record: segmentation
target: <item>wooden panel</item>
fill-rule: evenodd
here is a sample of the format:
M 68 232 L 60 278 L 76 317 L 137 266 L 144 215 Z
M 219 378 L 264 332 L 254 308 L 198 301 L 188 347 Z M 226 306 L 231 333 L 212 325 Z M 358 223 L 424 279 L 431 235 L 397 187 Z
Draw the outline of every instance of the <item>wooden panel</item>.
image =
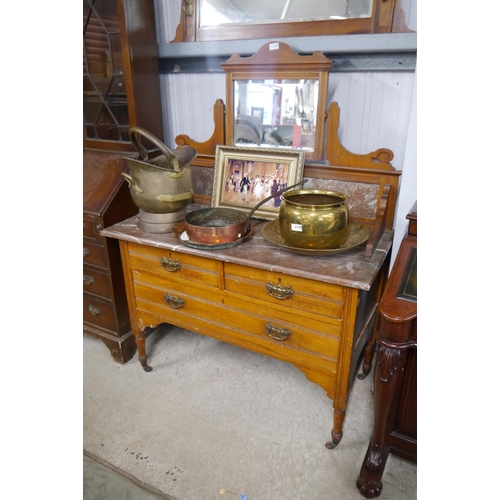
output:
M 283 307 L 293 308 L 297 314 L 307 311 L 338 319 L 342 319 L 343 297 L 342 287 L 267 271 L 225 263 L 225 290 L 239 293 L 244 297 L 253 297 Z M 271 283 L 276 286 L 289 287 L 293 290 L 293 294 L 287 299 L 281 299 L 273 298 L 268 292 L 266 285 Z

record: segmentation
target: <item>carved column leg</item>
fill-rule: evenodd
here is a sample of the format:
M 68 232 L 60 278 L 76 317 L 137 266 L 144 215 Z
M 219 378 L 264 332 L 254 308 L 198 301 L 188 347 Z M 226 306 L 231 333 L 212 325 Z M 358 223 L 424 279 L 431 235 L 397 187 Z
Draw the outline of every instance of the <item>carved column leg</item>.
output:
M 138 358 L 144 370 L 144 371 L 148 372 L 152 371 L 152 367 L 147 364 L 147 357 L 145 345 L 145 329 L 141 329 L 135 337 L 136 344 L 138 352 Z
M 407 351 L 396 349 L 392 349 L 380 343 L 377 354 L 377 361 L 374 376 L 374 425 L 373 434 L 356 484 L 361 494 L 367 498 L 374 498 L 380 495 L 382 488 L 381 480 L 389 452 L 388 434 L 395 416 L 395 406 L 394 401 L 400 385 L 404 368 L 404 358 Z
M 331 442 L 327 442 L 325 445 L 328 449 L 334 449 L 339 443 L 342 438 L 343 434 L 342 429 L 345 416 L 345 411 L 342 411 L 335 409 L 333 415 L 334 424 L 333 428 L 331 432 L 332 440 Z

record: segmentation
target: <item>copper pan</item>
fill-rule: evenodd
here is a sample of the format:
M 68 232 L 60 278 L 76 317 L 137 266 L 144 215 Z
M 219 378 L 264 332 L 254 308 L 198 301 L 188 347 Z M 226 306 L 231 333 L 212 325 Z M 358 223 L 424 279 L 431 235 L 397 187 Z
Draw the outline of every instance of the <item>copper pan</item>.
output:
M 251 217 L 258 208 L 270 200 L 286 191 L 306 183 L 307 178 L 298 183 L 272 194 L 260 202 L 252 209 L 248 215 L 244 212 L 236 209 L 221 207 L 215 207 L 195 210 L 187 214 L 185 218 L 185 228 L 187 235 L 192 242 L 203 244 L 221 244 L 236 241 L 246 235 L 250 228 Z

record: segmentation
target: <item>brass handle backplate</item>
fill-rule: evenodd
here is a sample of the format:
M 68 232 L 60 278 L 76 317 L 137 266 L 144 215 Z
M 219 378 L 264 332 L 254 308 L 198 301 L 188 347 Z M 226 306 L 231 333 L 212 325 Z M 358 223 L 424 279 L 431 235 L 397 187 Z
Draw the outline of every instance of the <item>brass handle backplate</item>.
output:
M 88 248 L 84 247 L 83 248 L 83 257 L 87 257 L 88 256 L 90 252 L 89 252 Z
M 94 316 L 98 315 L 100 312 L 100 311 L 97 307 L 90 305 L 89 304 L 89 308 L 88 308 L 91 314 Z
M 269 336 L 274 339 L 279 341 L 283 341 L 288 339 L 291 335 L 291 331 L 286 328 L 282 328 L 277 326 L 273 326 L 270 322 L 266 326 L 266 331 Z
M 165 294 L 165 302 L 173 308 L 176 309 L 183 307 L 185 303 L 183 299 L 178 297 L 172 296 L 169 294 Z
M 165 269 L 170 272 L 175 272 L 179 270 L 181 268 L 182 264 L 176 259 L 161 257 L 160 262 L 161 266 Z
M 86 285 L 90 285 L 94 283 L 94 278 L 92 276 L 83 274 L 83 280 Z
M 288 299 L 293 295 L 294 291 L 291 287 L 287 286 L 283 287 L 280 282 L 277 286 L 270 281 L 266 286 L 267 291 L 269 295 L 280 300 L 284 300 Z

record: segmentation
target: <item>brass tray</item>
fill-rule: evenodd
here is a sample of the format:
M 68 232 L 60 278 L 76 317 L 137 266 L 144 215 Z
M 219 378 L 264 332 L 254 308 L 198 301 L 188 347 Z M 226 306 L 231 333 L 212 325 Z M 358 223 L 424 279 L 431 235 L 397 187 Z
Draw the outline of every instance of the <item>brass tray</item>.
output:
M 356 222 L 349 222 L 349 236 L 345 243 L 339 247 L 334 249 L 309 249 L 293 247 L 286 244 L 285 240 L 281 236 L 279 225 L 279 220 L 275 219 L 265 224 L 262 229 L 262 236 L 271 243 L 291 252 L 304 255 L 321 256 L 327 256 L 333 254 L 347 251 L 360 245 L 368 240 L 370 231 L 361 224 Z
M 246 235 L 232 242 L 228 242 L 220 244 L 212 244 L 200 243 L 190 240 L 185 230 L 185 221 L 183 220 L 176 226 L 172 230 L 172 231 L 182 244 L 191 248 L 202 250 L 222 250 L 234 247 L 242 243 L 253 235 L 253 230 L 251 225 Z

